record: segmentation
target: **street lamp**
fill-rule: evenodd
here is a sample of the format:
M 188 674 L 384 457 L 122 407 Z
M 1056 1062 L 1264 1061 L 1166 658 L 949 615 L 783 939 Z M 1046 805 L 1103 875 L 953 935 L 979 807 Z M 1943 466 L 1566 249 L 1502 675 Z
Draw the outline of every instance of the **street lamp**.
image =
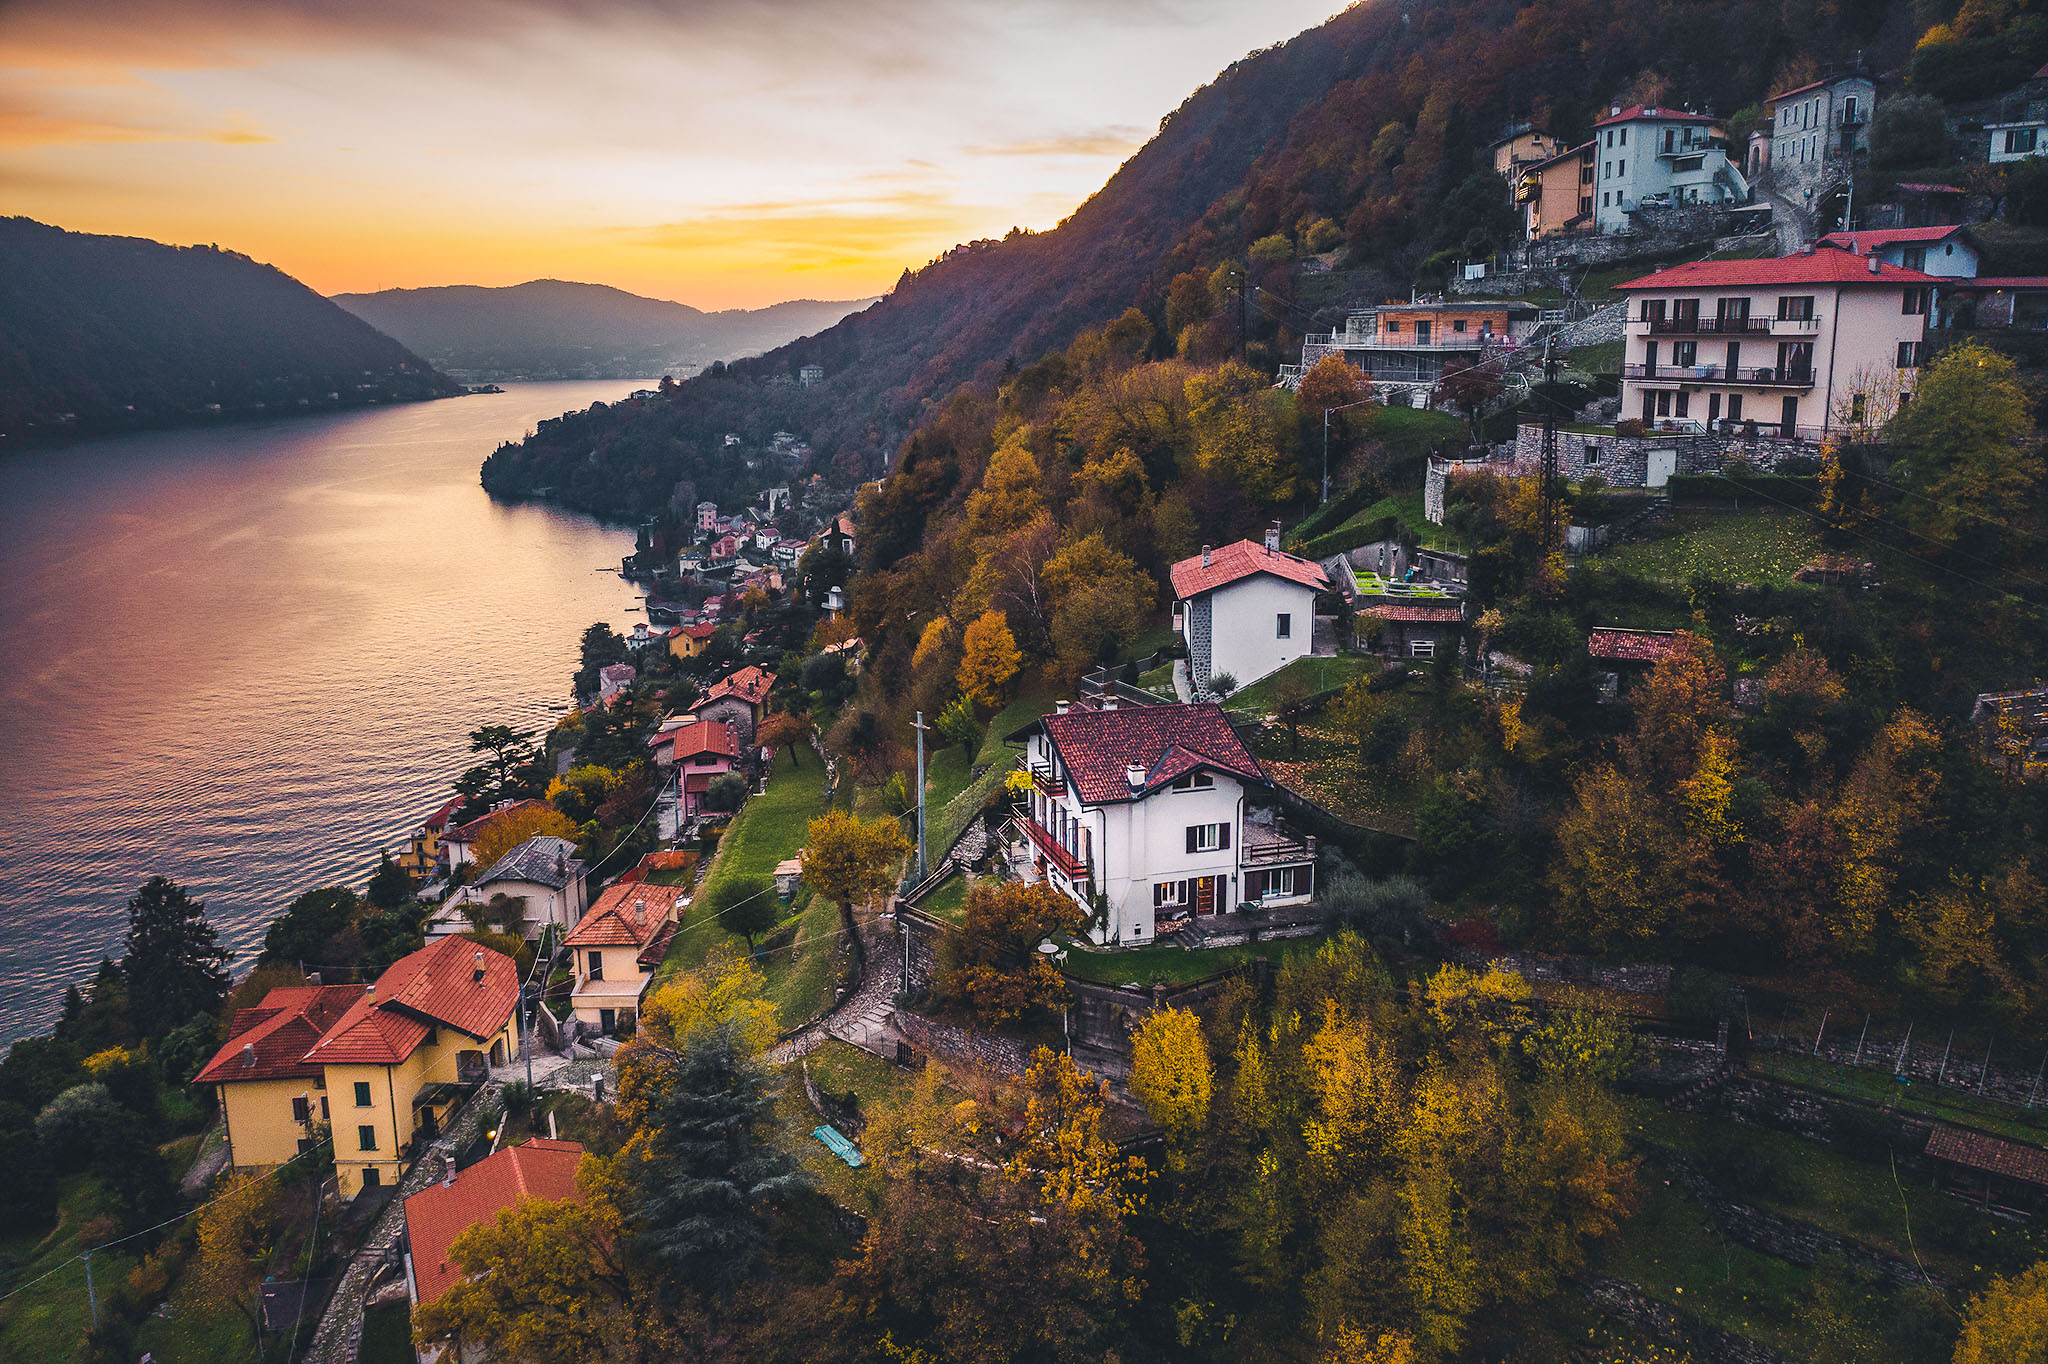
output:
M 1065 950 L 1052 940 L 1048 939 L 1040 943 L 1037 950 L 1046 961 L 1056 970 L 1063 965 L 1066 955 Z M 1071 1056 L 1071 1037 L 1069 1017 L 1069 1006 L 1063 1002 L 1062 1014 L 1063 1037 L 1066 1053 Z

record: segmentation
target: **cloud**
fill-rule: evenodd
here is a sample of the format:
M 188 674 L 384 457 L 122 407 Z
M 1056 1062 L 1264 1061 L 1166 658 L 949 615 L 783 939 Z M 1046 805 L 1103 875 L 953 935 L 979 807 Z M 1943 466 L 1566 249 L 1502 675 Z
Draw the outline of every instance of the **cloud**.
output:
M 209 143 L 231 146 L 269 143 L 277 140 L 269 135 L 241 125 L 215 129 L 175 128 L 150 120 L 125 119 L 111 115 L 75 115 L 11 104 L 0 106 L 0 148 L 122 143 Z
M 773 264 L 784 270 L 831 268 L 885 261 L 898 262 L 935 249 L 933 243 L 957 241 L 972 231 L 976 211 L 943 195 L 906 190 L 895 194 L 848 198 L 773 200 L 731 205 L 688 219 L 612 230 L 626 244 L 685 255 Z
M 1005 143 L 972 145 L 962 149 L 970 155 L 990 157 L 1125 156 L 1139 147 L 1148 139 L 1145 129 L 1130 125 L 1113 125 L 1096 130 Z

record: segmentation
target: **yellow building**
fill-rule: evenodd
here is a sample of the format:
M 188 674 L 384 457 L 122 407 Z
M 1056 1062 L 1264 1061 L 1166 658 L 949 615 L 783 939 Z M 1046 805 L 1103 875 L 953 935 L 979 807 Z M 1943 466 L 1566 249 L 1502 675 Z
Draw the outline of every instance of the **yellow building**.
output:
M 669 639 L 668 646 L 673 656 L 679 659 L 694 658 L 705 651 L 716 630 L 715 626 L 707 624 L 681 626 Z
M 652 974 L 666 955 L 681 909 L 689 903 L 683 887 L 624 881 L 609 888 L 564 941 L 573 953 L 575 982 L 570 998 L 576 1018 L 606 1034 L 633 1028 Z
M 229 1041 L 195 1080 L 218 1089 L 232 1166 L 278 1165 L 318 1141 L 322 1129 L 332 1130 L 340 1194 L 350 1198 L 366 1187 L 397 1184 L 413 1154 L 439 1134 L 448 1116 L 485 1077 L 487 1065 L 507 1063 L 518 1051 L 517 970 L 511 959 L 456 936 L 432 944 L 393 963 L 372 986 L 288 986 L 270 992 L 258 1007 L 237 1013 Z
M 460 796 L 448 801 L 411 833 L 407 849 L 394 860 L 416 880 L 426 879 L 434 872 L 439 858 L 441 839 L 454 812 L 464 802 Z

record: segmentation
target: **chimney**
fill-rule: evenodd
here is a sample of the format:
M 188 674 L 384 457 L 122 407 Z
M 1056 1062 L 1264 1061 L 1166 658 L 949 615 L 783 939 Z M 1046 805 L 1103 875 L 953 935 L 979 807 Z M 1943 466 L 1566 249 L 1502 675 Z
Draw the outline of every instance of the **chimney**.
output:
M 322 975 L 321 971 L 315 970 L 307 974 L 307 984 L 317 987 L 323 985 Z
M 1875 254 L 1874 249 L 1868 260 L 1868 265 L 1869 273 L 1876 276 L 1881 274 L 1881 263 L 1879 259 Z
M 485 975 L 485 969 L 484 954 L 480 948 L 474 952 L 473 982 L 481 982 Z
M 1270 552 L 1276 552 L 1280 549 L 1281 531 L 1281 522 L 1276 519 L 1270 523 L 1265 535 L 1265 547 Z
M 1213 563 L 1213 554 L 1211 545 L 1204 544 L 1202 548 L 1202 567 L 1210 567 Z
M 1055 714 L 1060 715 L 1066 715 L 1069 711 L 1069 702 L 1064 699 L 1058 699 L 1055 704 Z
M 365 985 L 365 997 L 370 1003 L 374 1004 L 376 995 L 376 986 L 374 982 Z
M 1118 709 L 1118 700 L 1113 696 L 1105 695 L 1099 704 L 1099 709 L 1103 711 L 1114 711 Z
M 254 1068 L 257 1061 L 257 1054 L 253 1043 L 245 1043 L 242 1049 L 241 1056 L 244 1068 Z
M 1610 106 L 1610 117 L 1618 117 L 1622 111 L 1622 107 L 1617 103 Z
M 1147 769 L 1137 764 L 1129 764 L 1126 770 L 1127 782 L 1131 791 L 1135 794 L 1144 788 L 1147 774 Z

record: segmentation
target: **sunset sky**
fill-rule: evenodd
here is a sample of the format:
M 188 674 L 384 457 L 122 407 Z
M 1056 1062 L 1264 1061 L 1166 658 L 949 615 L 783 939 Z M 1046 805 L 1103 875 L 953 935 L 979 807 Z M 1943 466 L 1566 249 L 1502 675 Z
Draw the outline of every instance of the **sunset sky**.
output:
M 863 0 L 774 0 L 718 4 L 703 0 L 0 0 L 0 209 L 77 230 L 221 244 L 277 265 L 324 292 L 554 277 L 598 282 L 711 308 L 875 294 L 956 242 L 1056 223 L 1098 187 L 1176 105 L 1232 61 L 1327 19 L 1338 0 Z

